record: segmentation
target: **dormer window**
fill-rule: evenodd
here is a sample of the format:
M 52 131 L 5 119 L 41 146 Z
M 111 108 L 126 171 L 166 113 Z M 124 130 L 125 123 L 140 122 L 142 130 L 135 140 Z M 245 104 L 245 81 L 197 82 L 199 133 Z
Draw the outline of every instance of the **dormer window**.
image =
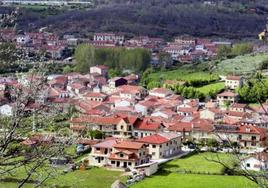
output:
M 124 153 L 123 155 L 122 153 L 118 156 L 123 157 L 124 157 Z

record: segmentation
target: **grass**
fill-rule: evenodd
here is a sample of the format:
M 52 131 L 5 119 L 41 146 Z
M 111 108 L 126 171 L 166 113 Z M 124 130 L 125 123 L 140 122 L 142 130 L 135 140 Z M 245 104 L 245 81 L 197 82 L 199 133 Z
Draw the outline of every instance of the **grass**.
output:
M 217 154 L 208 152 L 206 153 L 202 153 L 188 157 L 171 161 L 165 164 L 164 167 L 165 170 L 172 170 L 170 171 L 177 169 L 190 170 L 193 172 L 205 172 L 216 173 L 220 173 L 223 169 L 222 165 L 212 162 L 206 159 L 212 159 L 216 160 L 218 156 L 220 160 L 225 162 L 227 164 L 231 164 L 233 160 L 232 161 L 232 156 L 227 154 Z
M 245 178 L 240 176 L 213 175 L 189 174 L 185 174 L 177 172 L 179 171 L 186 170 L 191 171 L 195 173 L 205 172 L 221 174 L 223 169 L 222 165 L 207 160 L 206 158 L 211 159 L 216 159 L 218 157 L 228 165 L 232 165 L 233 161 L 230 154 L 218 154 L 206 152 L 208 153 L 204 153 L 198 154 L 184 158 L 171 161 L 163 165 L 162 170 L 159 171 L 154 175 L 130 187 L 133 188 L 145 188 L 150 187 L 173 188 L 178 188 L 176 187 L 185 188 L 205 188 L 209 187 L 226 188 L 245 188 L 249 187 L 252 188 L 257 187 L 256 185 Z
M 85 170 L 78 170 L 64 174 L 61 174 L 52 179 L 49 179 L 49 180 L 45 182 L 44 187 L 58 187 L 56 186 L 65 187 L 86 188 L 106 188 L 110 187 L 113 182 L 118 179 L 122 180 L 120 181 L 125 181 L 125 177 L 121 176 L 122 172 L 116 171 L 110 171 L 103 168 L 91 168 L 93 169 Z M 0 182 L 0 187 L 11 188 L 17 187 L 18 185 L 17 183 L 13 182 Z M 29 183 L 24 186 L 27 188 L 34 187 L 34 185 Z
M 248 180 L 243 177 L 235 176 L 226 176 L 212 175 L 208 176 L 208 175 L 186 174 L 166 173 L 168 174 L 158 174 L 144 180 L 132 186 L 131 188 L 147 188 L 151 187 L 172 188 L 226 188 L 252 188 L 257 187 L 252 183 Z
M 249 55 L 239 56 L 234 58 L 221 61 L 217 66 L 217 67 L 216 71 L 221 74 L 228 74 L 232 73 L 237 74 L 243 74 L 252 73 L 252 72 L 257 70 L 260 68 L 262 61 L 268 59 L 268 54 L 258 54 L 254 55 L 248 54 Z
M 49 180 L 46 184 L 49 186 L 54 186 L 56 185 L 73 187 L 80 188 L 106 188 L 110 187 L 113 182 L 118 179 L 124 180 L 123 179 L 125 178 L 119 176 L 123 173 L 122 172 L 114 171 L 109 171 L 105 169 L 101 168 L 91 168 L 93 169 L 83 171 L 79 170 L 62 175 L 58 176 L 58 177 L 52 180 Z
M 218 83 L 214 83 L 200 87 L 196 88 L 196 89 L 202 93 L 205 93 L 203 94 L 207 95 L 211 92 L 215 91 L 219 92 L 225 88 L 225 83 L 223 82 L 216 82 Z
M 211 74 L 207 72 L 198 71 L 194 71 L 190 69 L 182 68 L 184 69 L 178 69 L 169 71 L 161 72 L 160 71 L 149 75 L 149 80 L 152 81 L 159 81 L 160 78 L 164 80 L 176 80 L 182 81 L 201 80 L 216 80 L 218 79 L 218 75 L 216 74 Z

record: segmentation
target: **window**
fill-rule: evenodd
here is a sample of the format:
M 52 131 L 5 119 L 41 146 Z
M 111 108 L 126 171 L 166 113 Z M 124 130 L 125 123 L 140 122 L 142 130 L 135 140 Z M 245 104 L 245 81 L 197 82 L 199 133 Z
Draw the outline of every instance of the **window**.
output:
M 131 166 L 133 164 L 130 162 L 128 162 L 128 165 Z
M 120 154 L 120 157 L 124 157 L 124 154 Z
M 155 154 L 155 152 L 152 152 L 153 157 Z
M 115 161 L 111 161 L 111 164 L 115 164 Z
M 100 148 L 96 148 L 97 151 L 100 151 Z
M 156 148 L 156 145 L 152 145 L 152 148 Z
M 250 167 L 250 163 L 247 163 L 246 166 L 249 167 Z
M 121 130 L 123 130 L 123 126 L 121 126 Z

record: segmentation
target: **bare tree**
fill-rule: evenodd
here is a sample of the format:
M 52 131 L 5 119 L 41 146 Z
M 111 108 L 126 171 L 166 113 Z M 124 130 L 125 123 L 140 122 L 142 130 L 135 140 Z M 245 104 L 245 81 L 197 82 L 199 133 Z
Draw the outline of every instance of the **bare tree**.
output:
M 9 89 L 10 97 L 13 107 L 12 117 L 1 117 L 0 127 L 1 125 L 0 146 L 0 176 L 3 177 L 9 176 L 10 177 L 19 170 L 23 175 L 18 183 L 18 187 L 22 187 L 25 183 L 30 182 L 35 183 L 36 186 L 39 186 L 47 180 L 57 174 L 57 169 L 52 167 L 49 163 L 50 159 L 54 157 L 61 157 L 65 156 L 64 149 L 70 145 L 76 143 L 76 137 L 71 137 L 73 136 L 63 138 L 60 132 L 53 135 L 55 136 L 47 135 L 40 135 L 37 131 L 36 122 L 41 119 L 45 120 L 49 123 L 48 119 L 53 119 L 54 116 L 60 113 L 57 107 L 47 104 L 38 103 L 39 98 L 45 93 L 46 87 L 46 72 L 43 66 L 37 65 L 38 69 L 34 69 L 27 74 L 27 82 L 16 86 Z M 22 141 L 29 143 L 30 146 L 21 145 Z M 46 128 L 47 125 L 45 121 L 43 128 Z

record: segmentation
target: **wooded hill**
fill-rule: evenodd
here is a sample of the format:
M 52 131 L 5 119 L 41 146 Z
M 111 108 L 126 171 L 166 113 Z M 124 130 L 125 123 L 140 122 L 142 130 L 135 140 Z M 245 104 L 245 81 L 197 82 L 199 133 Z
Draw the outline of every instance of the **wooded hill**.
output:
M 48 26 L 51 31 L 55 31 L 61 34 L 70 33 L 78 33 L 87 36 L 94 32 L 107 31 L 122 32 L 131 35 L 145 35 L 169 38 L 176 35 L 185 34 L 196 36 L 213 36 L 233 38 L 252 37 L 257 38 L 257 34 L 264 29 L 265 22 L 268 15 L 268 6 L 266 0 L 238 0 L 234 2 L 230 0 L 219 1 L 219 0 L 204 1 L 196 0 L 130 0 L 129 1 L 121 0 L 100 1 L 96 0 L 94 8 L 86 10 L 58 11 L 54 11 L 55 15 L 48 15 L 42 11 L 38 10 L 24 9 L 22 15 L 19 20 L 19 28 L 25 30 L 37 29 L 41 27 Z

